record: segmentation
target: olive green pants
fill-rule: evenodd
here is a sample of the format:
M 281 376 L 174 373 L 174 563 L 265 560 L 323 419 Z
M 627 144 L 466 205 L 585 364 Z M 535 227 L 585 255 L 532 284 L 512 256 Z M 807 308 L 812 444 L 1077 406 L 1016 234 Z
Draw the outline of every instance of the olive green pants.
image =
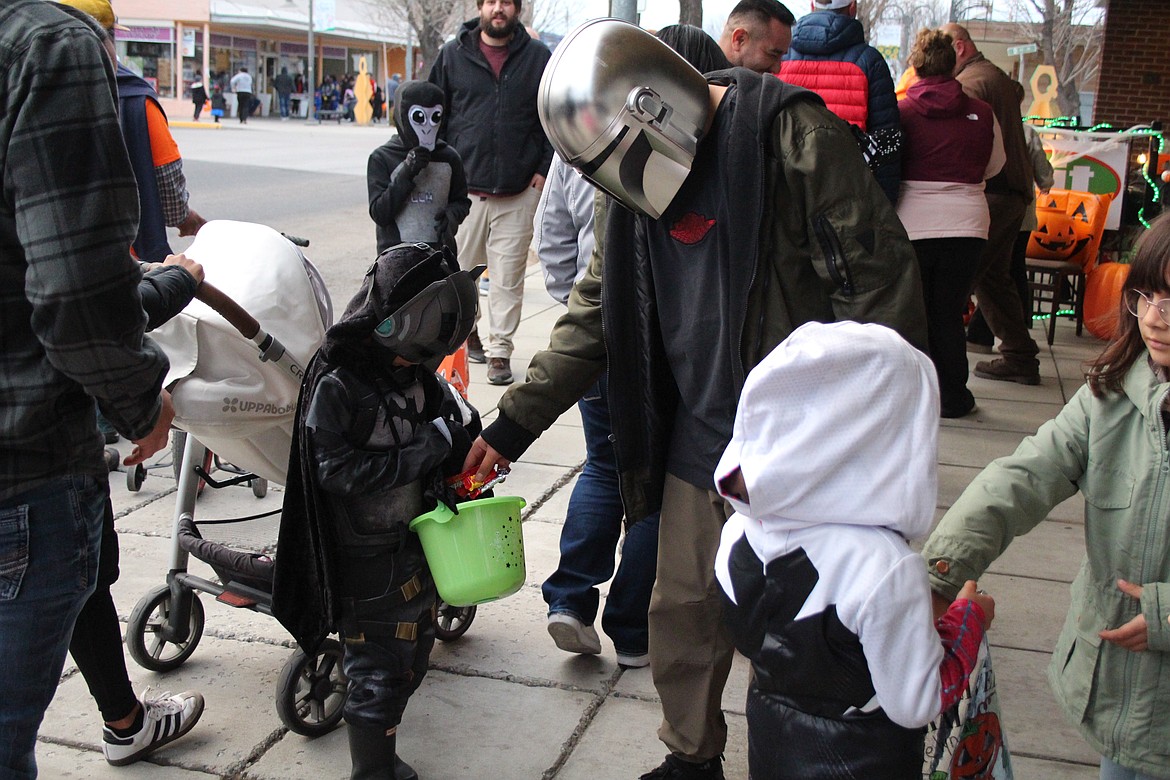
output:
M 701 762 L 723 753 L 728 732 L 721 706 L 722 694 L 731 666 L 734 649 L 730 633 L 723 623 L 721 593 L 713 570 L 722 527 L 733 510 L 718 493 L 698 488 L 667 474 L 660 520 L 657 575 L 649 610 L 649 657 L 654 683 L 662 703 L 664 719 L 657 734 L 671 752 L 684 759 Z

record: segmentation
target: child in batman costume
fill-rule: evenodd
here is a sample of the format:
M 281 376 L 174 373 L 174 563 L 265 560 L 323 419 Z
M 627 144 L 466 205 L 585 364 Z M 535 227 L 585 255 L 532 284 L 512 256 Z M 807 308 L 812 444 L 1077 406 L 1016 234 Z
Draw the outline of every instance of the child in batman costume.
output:
M 394 114 L 397 134 L 372 152 L 368 161 L 367 178 L 370 215 L 376 225 L 377 246 L 379 252 L 400 242 L 422 242 L 455 250 L 454 232 L 470 212 L 470 204 L 462 161 L 457 151 L 438 137 L 443 117 L 444 95 L 439 87 L 427 81 L 410 81 L 396 91 Z
M 329 632 L 338 631 L 345 644 L 343 667 L 349 686 L 345 708 L 354 780 L 404 780 L 418 777 L 396 754 L 396 732 L 408 700 L 425 675 L 435 637 L 433 624 L 436 593 L 417 535 L 408 530 L 407 522 L 443 501 L 452 504 L 443 477 L 458 473 L 471 442 L 480 429 L 478 414 L 434 372 L 440 360 L 463 343 L 473 324 L 478 297 L 475 279 L 482 268 L 461 272 L 448 253 L 423 244 L 402 244 L 382 252 L 368 271 L 359 290 L 306 369 L 297 410 L 276 563 L 273 612 L 309 654 Z

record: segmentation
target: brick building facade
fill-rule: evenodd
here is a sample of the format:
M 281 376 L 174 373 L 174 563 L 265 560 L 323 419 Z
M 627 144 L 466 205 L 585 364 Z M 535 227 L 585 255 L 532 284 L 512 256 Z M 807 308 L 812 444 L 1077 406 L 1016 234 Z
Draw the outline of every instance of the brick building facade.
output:
M 1164 0 L 1110 0 L 1105 26 L 1101 68 L 1094 118 L 1098 122 L 1108 122 L 1118 128 L 1160 120 L 1164 130 L 1170 129 L 1170 30 L 1170 4 Z

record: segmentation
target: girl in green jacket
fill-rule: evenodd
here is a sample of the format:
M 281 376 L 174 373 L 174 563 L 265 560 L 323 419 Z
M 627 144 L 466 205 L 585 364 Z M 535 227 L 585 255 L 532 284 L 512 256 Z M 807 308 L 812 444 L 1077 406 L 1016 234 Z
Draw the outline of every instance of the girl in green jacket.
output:
M 945 515 L 923 549 L 938 604 L 951 601 L 966 579 L 978 579 L 1015 537 L 1036 527 L 1057 504 L 1080 491 L 1085 497 L 1086 558 L 1071 588 L 1071 605 L 1047 674 L 1059 705 L 1101 757 L 1101 780 L 1170 779 L 1170 448 L 1166 439 L 1170 424 L 1170 214 L 1159 218 L 1141 240 L 1124 289 L 1117 335 L 1087 370 L 1086 382 L 1056 418 L 1021 443 L 1013 455 L 994 461 L 977 477 Z

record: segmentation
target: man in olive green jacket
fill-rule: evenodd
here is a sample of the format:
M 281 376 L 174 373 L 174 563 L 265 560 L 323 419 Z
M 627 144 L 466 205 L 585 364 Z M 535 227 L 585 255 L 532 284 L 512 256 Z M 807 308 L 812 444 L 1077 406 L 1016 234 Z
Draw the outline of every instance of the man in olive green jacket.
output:
M 925 347 L 925 317 L 916 261 L 904 230 L 866 166 L 848 129 L 814 94 L 741 68 L 710 76 L 710 117 L 688 178 L 660 219 L 654 220 L 612 203 L 604 230 L 587 272 L 571 292 L 568 311 L 555 326 L 548 349 L 533 358 L 525 384 L 510 389 L 501 400 L 499 417 L 475 444 L 466 464 L 486 473 L 493 465 L 514 460 L 609 366 L 611 415 L 626 518 L 642 518 L 661 508 L 658 574 L 650 609 L 650 664 L 665 716 L 658 734 L 672 754 L 649 778 L 722 778 L 721 757 L 727 731 L 719 703 L 734 649 L 721 620 L 722 605 L 714 577 L 714 559 L 723 523 L 732 511 L 712 484 L 714 465 L 730 437 L 737 399 L 748 371 L 798 326 L 809 321 L 853 320 L 888 324 L 919 348 Z M 881 392 L 881 388 L 858 387 L 858 393 Z
M 1048 680 L 1065 715 L 1100 754 L 1123 767 L 1159 777 L 1170 776 L 1170 566 L 1170 457 L 1163 414 L 1170 386 L 1155 377 L 1144 354 L 1124 376 L 1124 392 L 1094 397 L 1086 384 L 1057 416 L 1020 444 L 1013 455 L 994 461 L 975 479 L 942 519 L 923 550 L 938 605 L 954 597 L 966 579 L 978 579 L 1016 536 L 1032 531 L 1058 503 L 1081 491 L 1085 500 L 1085 538 L 1087 555 L 1071 587 L 1071 605 L 1048 669 Z M 1145 620 L 1146 646 L 1129 644 L 1127 627 Z

